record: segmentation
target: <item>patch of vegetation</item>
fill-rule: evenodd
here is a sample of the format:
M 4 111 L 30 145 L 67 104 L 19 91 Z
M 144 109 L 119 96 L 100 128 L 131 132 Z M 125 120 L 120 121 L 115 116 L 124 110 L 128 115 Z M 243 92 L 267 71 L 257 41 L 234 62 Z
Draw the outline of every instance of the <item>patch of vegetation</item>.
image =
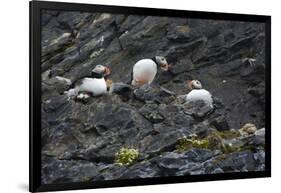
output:
M 123 167 L 123 165 L 127 166 L 131 165 L 138 159 L 139 155 L 139 151 L 137 149 L 131 148 L 121 148 L 115 155 L 115 163 L 119 164 L 117 165 L 122 165 Z
M 230 153 L 237 152 L 241 151 L 241 150 L 240 146 L 234 145 L 230 143 L 229 144 L 227 143 L 223 145 L 223 147 L 222 152 L 225 153 Z
M 181 138 L 178 140 L 178 144 L 176 146 L 177 151 L 181 152 L 186 151 L 192 148 L 208 148 L 209 146 L 209 141 L 205 139 L 201 139 L 201 140 L 196 137 L 198 136 L 188 136 L 190 137 L 185 137 Z
M 201 139 L 194 135 L 186 137 L 180 138 L 177 143 L 176 148 L 177 151 L 182 152 L 186 151 L 192 148 L 202 148 L 214 150 L 220 150 L 224 153 L 229 153 L 236 152 L 241 150 L 241 147 L 237 145 L 234 145 L 230 143 L 226 143 L 225 140 L 236 138 L 240 136 L 240 133 L 237 131 L 231 130 L 229 131 L 220 131 L 222 132 L 216 131 L 212 132 L 206 137 Z
M 229 130 L 225 131 L 221 131 L 221 132 L 216 131 L 214 132 L 218 134 L 216 135 L 219 135 L 221 138 L 226 139 L 232 139 L 238 137 L 242 136 L 241 135 L 239 131 L 235 130 Z
M 220 135 L 218 131 L 214 131 L 216 132 L 212 132 L 205 138 L 208 140 L 209 144 L 208 149 L 213 149 L 211 150 L 219 149 L 223 149 L 224 147 L 222 146 L 224 146 L 223 142 L 224 140 Z

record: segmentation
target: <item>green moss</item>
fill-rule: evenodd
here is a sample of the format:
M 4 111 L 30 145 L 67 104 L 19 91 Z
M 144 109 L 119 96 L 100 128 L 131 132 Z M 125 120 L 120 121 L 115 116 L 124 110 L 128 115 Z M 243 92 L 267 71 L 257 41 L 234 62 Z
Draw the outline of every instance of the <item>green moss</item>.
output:
M 211 133 L 210 133 L 207 138 L 209 142 L 209 149 L 218 149 L 222 151 L 224 153 L 230 153 L 240 151 L 240 146 L 231 144 L 232 143 L 225 143 L 225 139 L 232 139 L 240 136 L 239 132 L 235 131 L 224 131 L 220 132 L 216 131 Z
M 223 147 L 223 139 L 219 134 L 218 132 L 211 132 L 206 138 L 209 142 L 209 146 L 208 148 L 213 150 L 216 149 L 222 149 Z
M 218 136 L 219 135 L 221 138 L 226 139 L 232 139 L 238 137 L 240 137 L 241 136 L 239 132 L 240 131 L 233 130 L 229 130 L 227 131 L 222 131 L 220 132 L 216 131 L 215 134 L 216 132 Z
M 204 139 L 200 140 L 195 140 L 193 143 L 193 147 L 198 148 L 208 148 L 209 147 L 209 143 L 208 140 Z
M 209 147 L 209 143 L 208 140 L 204 139 L 197 139 L 197 137 L 193 136 L 191 137 L 184 137 L 179 139 L 177 144 L 176 147 L 177 151 L 181 152 L 186 151 L 192 148 L 207 148 Z
M 179 139 L 178 139 L 176 147 L 177 151 L 182 152 L 187 150 L 191 148 L 192 148 L 192 140 L 190 139 L 185 138 L 181 138 Z
M 195 135 L 181 138 L 180 139 L 179 138 L 176 146 L 176 150 L 180 152 L 186 151 L 192 148 L 203 148 L 207 149 L 216 150 L 214 149 L 220 150 L 225 153 L 230 153 L 234 152 L 241 151 L 241 150 L 240 146 L 229 144 L 231 143 L 225 143 L 226 138 L 227 139 L 232 139 L 240 136 L 240 132 L 233 130 L 229 131 L 220 131 L 222 132 L 217 131 L 211 132 L 207 137 L 200 139 L 196 136 Z
M 137 149 L 131 148 L 121 148 L 115 155 L 115 163 L 117 163 L 119 165 L 123 165 L 127 166 L 131 165 L 136 161 L 139 156 L 139 151 Z
M 223 149 L 222 148 L 223 153 L 231 153 L 241 151 L 240 146 L 229 144 L 224 144 Z

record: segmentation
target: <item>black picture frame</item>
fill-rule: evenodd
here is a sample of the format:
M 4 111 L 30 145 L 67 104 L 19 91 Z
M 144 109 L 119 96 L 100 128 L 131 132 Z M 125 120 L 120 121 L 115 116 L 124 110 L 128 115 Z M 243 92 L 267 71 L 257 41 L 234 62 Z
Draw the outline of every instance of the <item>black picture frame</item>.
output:
M 30 147 L 29 151 L 30 157 L 30 177 L 29 182 L 30 192 L 70 190 L 97 188 L 101 188 L 146 185 L 190 182 L 224 180 L 235 179 L 254 178 L 271 177 L 271 17 L 263 15 L 254 15 L 240 14 L 191 11 L 163 9 L 129 7 L 119 6 L 111 6 L 87 4 L 70 3 L 38 1 L 29 1 L 30 19 L 30 80 L 30 129 Z M 113 13 L 136 14 L 158 16 L 187 17 L 198 18 L 205 18 L 217 20 L 231 20 L 244 21 L 261 22 L 265 23 L 265 30 L 266 74 L 265 83 L 266 107 L 265 111 L 266 115 L 265 120 L 266 135 L 265 152 L 265 171 L 253 172 L 229 173 L 198 175 L 171 177 L 166 177 L 143 179 L 132 179 L 108 181 L 100 181 L 93 183 L 86 182 L 42 185 L 41 182 L 41 128 L 41 82 L 40 63 L 41 45 L 40 12 L 42 9 L 61 10 L 89 12 L 106 12 Z

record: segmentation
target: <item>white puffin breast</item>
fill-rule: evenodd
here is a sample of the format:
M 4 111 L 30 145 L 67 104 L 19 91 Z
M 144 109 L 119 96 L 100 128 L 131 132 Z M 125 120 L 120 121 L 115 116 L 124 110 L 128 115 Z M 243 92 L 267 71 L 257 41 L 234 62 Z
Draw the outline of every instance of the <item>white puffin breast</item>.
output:
M 142 59 L 135 64 L 133 68 L 133 77 L 134 79 L 138 79 L 138 77 L 146 76 L 150 76 L 151 77 L 151 81 L 153 80 L 157 72 L 157 65 L 153 60 L 149 59 Z
M 211 105 L 213 104 L 213 101 L 212 96 L 207 90 L 203 89 L 195 89 L 191 91 L 186 95 L 185 99 L 186 101 L 187 102 L 192 101 L 196 101 L 201 100 L 205 102 L 206 104 Z
M 95 96 L 100 95 L 106 93 L 107 89 L 107 86 L 105 81 L 104 78 L 96 79 L 98 78 L 84 78 L 81 85 L 77 88 L 77 92 L 90 92 Z

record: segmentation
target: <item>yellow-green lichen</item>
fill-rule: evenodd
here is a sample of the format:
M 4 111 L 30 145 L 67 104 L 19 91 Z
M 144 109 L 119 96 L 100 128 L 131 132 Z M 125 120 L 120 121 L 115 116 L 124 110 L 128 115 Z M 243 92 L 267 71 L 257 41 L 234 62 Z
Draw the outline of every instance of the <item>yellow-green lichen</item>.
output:
M 209 143 L 208 140 L 204 139 L 199 139 L 195 136 L 190 136 L 192 137 L 184 137 L 179 139 L 177 144 L 176 147 L 177 151 L 181 152 L 186 151 L 192 148 L 207 148 L 209 147 Z
M 131 165 L 138 159 L 139 155 L 139 151 L 137 149 L 131 148 L 121 148 L 115 155 L 115 163 L 119 164 L 117 165 L 122 165 L 123 167 L 123 165 L 127 166 Z
M 186 151 L 192 148 L 202 148 L 214 150 L 220 150 L 225 153 L 229 153 L 236 152 L 241 150 L 241 146 L 235 145 L 231 143 L 225 141 L 230 140 L 236 138 L 240 136 L 240 132 L 233 130 L 229 130 L 231 131 L 214 131 L 210 133 L 204 138 L 199 138 L 195 135 L 190 136 L 181 138 L 177 140 L 176 150 L 180 152 Z

